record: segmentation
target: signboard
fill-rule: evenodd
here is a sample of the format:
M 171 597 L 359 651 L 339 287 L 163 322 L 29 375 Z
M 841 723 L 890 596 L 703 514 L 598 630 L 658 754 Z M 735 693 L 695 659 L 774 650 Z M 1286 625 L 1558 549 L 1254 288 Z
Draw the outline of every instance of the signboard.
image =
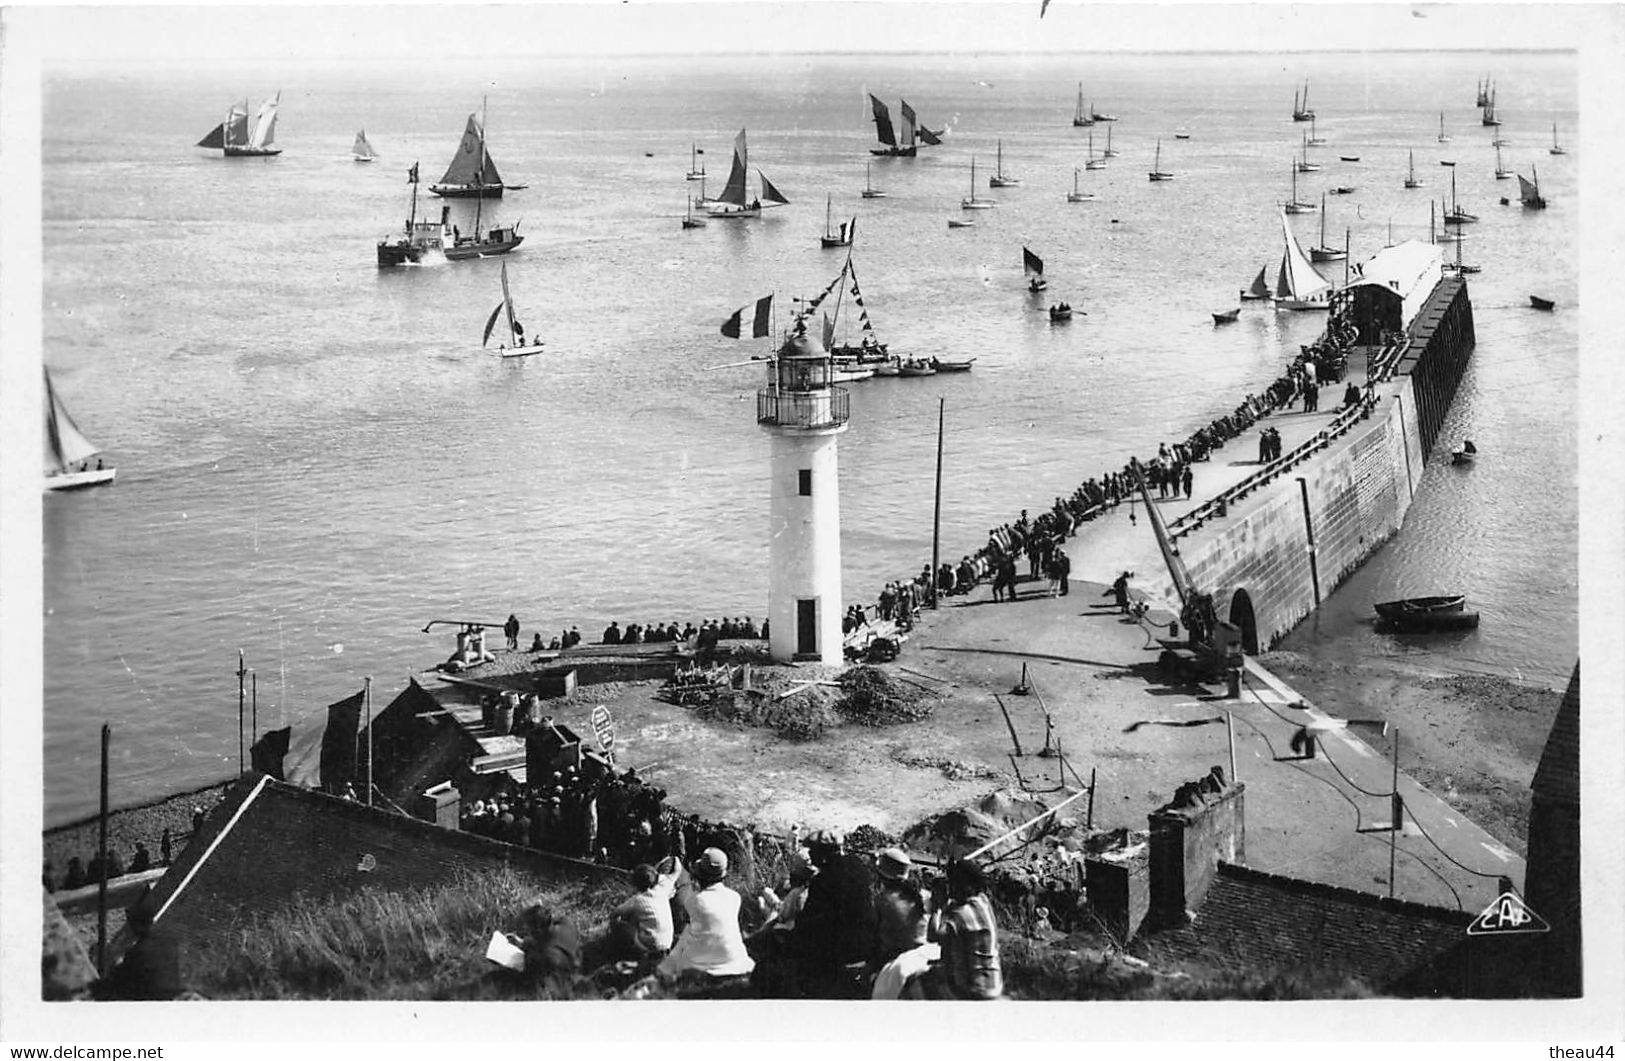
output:
M 604 705 L 599 705 L 593 709 L 590 718 L 590 723 L 600 748 L 607 754 L 612 753 L 615 741 L 615 726 L 609 709 Z
M 1485 909 L 1467 928 L 1467 935 L 1500 935 L 1542 933 L 1551 931 L 1549 924 L 1526 906 L 1520 897 L 1510 891 L 1502 894 Z

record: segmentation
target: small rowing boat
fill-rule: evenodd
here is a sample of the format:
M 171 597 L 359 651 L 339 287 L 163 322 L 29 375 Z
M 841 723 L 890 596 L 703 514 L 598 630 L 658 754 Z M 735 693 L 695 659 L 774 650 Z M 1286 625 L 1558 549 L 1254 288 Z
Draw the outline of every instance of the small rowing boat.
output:
M 1552 311 L 1555 307 L 1555 301 L 1535 295 L 1530 295 L 1529 297 L 1532 308 L 1545 311 Z
M 1221 313 L 1217 312 L 1212 313 L 1213 320 L 1215 325 L 1220 325 L 1234 322 L 1239 318 L 1240 306 Z
M 1385 619 L 1394 619 L 1417 615 L 1423 613 L 1458 612 L 1464 610 L 1465 594 L 1453 594 L 1416 597 L 1376 603 L 1374 607 L 1379 616 Z
M 969 372 L 976 358 L 948 360 L 932 357 L 929 361 L 930 366 L 940 373 L 948 373 Z

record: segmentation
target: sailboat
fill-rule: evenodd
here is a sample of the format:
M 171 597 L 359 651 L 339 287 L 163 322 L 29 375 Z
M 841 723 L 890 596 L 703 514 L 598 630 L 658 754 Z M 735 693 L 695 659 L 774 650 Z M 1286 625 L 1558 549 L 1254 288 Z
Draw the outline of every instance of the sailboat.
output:
M 1250 287 L 1241 290 L 1239 296 L 1242 302 L 1255 301 L 1273 301 L 1274 295 L 1266 279 L 1267 265 L 1261 268 Z
M 704 163 L 698 162 L 698 150 L 696 144 L 691 143 L 691 166 L 684 179 L 691 181 L 705 179 Z
M 961 200 L 962 209 L 969 210 L 976 210 L 989 209 L 997 205 L 995 200 L 977 198 L 976 193 L 975 164 L 975 158 L 973 155 L 971 165 L 971 192 L 969 196 Z
M 1488 127 L 1500 126 L 1501 122 L 1496 113 L 1496 94 L 1493 84 L 1490 89 L 1488 101 L 1483 106 L 1481 121 L 1482 125 Z
M 852 259 L 849 255 L 841 272 L 823 295 L 814 301 L 815 306 L 845 278 L 850 280 L 850 288 L 842 288 L 842 295 L 837 301 L 833 319 L 826 315 L 824 334 L 825 347 L 834 359 L 842 363 L 839 367 L 864 371 L 865 375 L 853 378 L 863 378 L 870 374 L 895 375 L 896 356 L 889 353 L 888 344 L 880 341 L 867 311 Z M 858 310 L 860 340 L 855 345 L 849 339 L 841 343 L 835 342 L 836 327 L 841 317 L 841 306 L 845 293 L 850 293 Z
M 1299 201 L 1296 197 L 1296 177 L 1298 172 L 1296 167 L 1290 167 L 1289 171 L 1291 179 L 1291 197 L 1284 206 L 1285 213 L 1296 215 L 1315 212 L 1316 208 L 1313 203 Z
M 826 232 L 821 238 L 821 247 L 826 248 L 850 247 L 855 234 L 855 216 L 850 223 L 842 223 L 838 232 L 833 230 L 831 214 L 832 208 L 832 197 L 827 197 L 826 210 Z
M 1090 201 L 1096 197 L 1093 192 L 1082 192 L 1079 187 L 1079 170 L 1076 166 L 1074 169 L 1074 190 L 1066 195 L 1068 203 L 1076 203 Z
M 1451 142 L 1452 138 L 1445 133 L 1445 127 L 1444 114 L 1441 110 L 1439 117 L 1439 133 L 1437 137 L 1437 142 L 1442 144 Z
M 1554 121 L 1552 128 L 1552 135 L 1553 139 L 1552 146 L 1549 150 L 1549 155 L 1566 155 L 1566 151 L 1558 142 L 1556 126 Z
M 503 357 L 522 357 L 544 352 L 539 334 L 528 347 L 525 342 L 525 330 L 515 315 L 509 287 L 505 261 L 501 271 L 502 302 L 492 311 L 485 327 L 482 338 L 482 348 L 487 345 L 499 318 L 504 319 L 508 330 L 508 343 L 499 343 L 499 351 Z
M 102 451 L 80 432 L 56 392 L 48 369 L 44 369 L 46 416 L 45 428 L 46 458 L 44 488 L 48 490 L 71 489 L 114 482 L 116 469 L 103 467 L 99 459 L 95 468 L 89 467 L 89 459 Z
M 1300 102 L 1298 93 L 1295 89 L 1294 107 L 1292 115 L 1293 120 L 1297 122 L 1310 121 L 1315 118 L 1315 112 L 1309 109 L 1308 102 L 1308 81 L 1305 80 L 1302 90 Z
M 1480 80 L 1477 85 L 1477 92 L 1475 106 L 1484 107 L 1489 101 L 1489 97 L 1488 92 L 1490 80 L 1486 78 Z
M 1088 127 L 1095 124 L 1095 120 L 1085 111 L 1081 83 L 1079 82 L 1077 99 L 1074 116 L 1072 122 L 1073 127 Z
M 1410 153 L 1410 159 L 1408 175 L 1404 182 L 1404 188 L 1409 189 L 1416 189 L 1423 186 L 1423 182 L 1415 177 L 1414 162 L 1414 149 Z
M 380 268 L 420 262 L 428 255 L 442 253 L 446 243 L 449 206 L 443 206 L 439 222 L 419 221 L 416 217 L 416 209 L 419 165 L 415 162 L 409 171 L 408 181 L 412 185 L 411 208 L 402 235 L 381 239 L 376 246 L 377 263 Z
M 1308 141 L 1306 135 L 1303 140 L 1302 153 L 1299 160 L 1296 165 L 1297 172 L 1306 173 L 1318 172 L 1321 168 L 1320 164 L 1308 160 L 1307 155 L 1307 151 Z
M 894 127 L 887 106 L 872 94 L 869 95 L 878 140 L 884 147 L 871 149 L 871 153 L 878 156 L 916 157 L 918 145 L 934 146 L 940 144 L 940 133 L 931 131 L 918 122 L 916 113 L 906 100 L 900 100 L 902 120 L 901 137 Z
M 1096 157 L 1093 152 L 1092 129 L 1089 136 L 1088 153 L 1084 168 L 1091 171 L 1103 170 L 1106 166 L 1106 162 L 1104 157 Z
M 1498 180 L 1509 179 L 1513 176 L 1513 172 L 1504 168 L 1502 162 L 1500 148 L 1496 147 L 1496 161 L 1495 178 Z
M 472 112 L 468 118 L 458 149 L 440 182 L 429 187 L 432 194 L 447 198 L 501 198 L 504 192 L 504 183 L 488 151 L 483 120 Z
M 1324 146 L 1327 142 L 1325 138 L 1318 137 L 1315 118 L 1311 115 L 1311 129 L 1308 137 L 1306 141 L 1306 146 Z
M 1348 256 L 1347 248 L 1335 248 L 1326 244 L 1326 236 L 1325 197 L 1323 193 L 1321 208 L 1320 245 L 1311 248 L 1310 253 L 1313 262 L 1328 262 L 1346 260 Z
M 998 149 L 995 174 L 989 178 L 989 188 L 999 188 L 1017 186 L 1022 185 L 1022 179 L 1004 174 L 1002 167 L 1002 138 L 998 143 Z
M 706 226 L 707 222 L 703 218 L 695 217 L 693 213 L 694 197 L 685 195 L 685 215 L 682 221 L 682 227 L 687 230 Z
M 1160 146 L 1161 142 L 1159 137 L 1157 144 L 1156 153 L 1153 170 L 1149 172 L 1148 176 L 1150 181 L 1155 182 L 1172 180 L 1174 176 L 1173 172 L 1162 171 L 1160 167 Z
M 871 165 L 866 162 L 866 176 L 865 187 L 862 193 L 862 197 L 866 199 L 882 198 L 887 197 L 887 193 L 882 190 L 874 188 L 872 185 L 870 169 Z
M 746 130 L 742 128 L 735 141 L 732 164 L 727 182 L 721 195 L 707 204 L 709 214 L 714 217 L 737 218 L 758 217 L 764 208 L 785 205 L 789 202 L 771 183 L 765 175 L 758 170 L 761 187 L 761 195 L 749 201 L 745 198 L 748 164 Z
M 1449 225 L 1461 225 L 1478 221 L 1478 217 L 1462 209 L 1457 198 L 1456 190 L 1455 172 L 1452 168 L 1451 193 L 1451 208 L 1444 214 L 1444 224 Z
M 280 91 L 263 103 L 250 127 L 246 100 L 239 101 L 231 107 L 225 120 L 208 133 L 196 146 L 212 149 L 221 149 L 225 157 L 259 157 L 279 155 L 282 149 L 273 146 L 275 125 L 280 99 Z
M 1121 152 L 1112 147 L 1112 130 L 1109 125 L 1108 130 L 1107 144 L 1103 152 L 1103 158 L 1111 158 L 1120 156 Z
M 368 163 L 376 161 L 377 155 L 367 139 L 363 129 L 357 133 L 352 149 L 352 157 L 355 162 Z
M 1283 212 L 1281 221 L 1285 243 L 1285 249 L 1278 273 L 1275 294 L 1276 307 L 1292 310 L 1328 310 L 1331 286 L 1316 270 L 1297 242 Z
M 1540 194 L 1538 186 L 1538 174 L 1532 165 L 1533 180 L 1527 180 L 1518 174 L 1521 202 L 1524 207 L 1532 209 L 1543 209 L 1547 206 L 1547 202 Z
M 1044 278 L 1044 265 L 1043 260 L 1024 246 L 1023 251 L 1024 273 L 1029 276 L 1028 289 L 1030 293 L 1039 293 L 1047 288 L 1047 282 Z
M 1118 120 L 1117 116 L 1100 112 L 1094 109 L 1091 102 L 1091 117 L 1094 122 L 1114 122 Z
M 1467 275 L 1480 273 L 1482 269 L 1481 265 L 1464 263 L 1462 256 L 1462 246 L 1466 239 L 1459 237 L 1456 241 L 1456 255 L 1453 270 L 1459 275 Z M 1447 263 L 1446 268 L 1452 268 Z

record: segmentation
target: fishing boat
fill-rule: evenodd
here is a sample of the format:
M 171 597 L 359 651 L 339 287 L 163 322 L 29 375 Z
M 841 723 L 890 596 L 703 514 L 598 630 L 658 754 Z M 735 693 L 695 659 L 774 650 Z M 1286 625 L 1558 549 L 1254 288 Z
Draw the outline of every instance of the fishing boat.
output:
M 1240 306 L 1223 312 L 1213 312 L 1211 315 L 1215 325 L 1220 325 L 1232 323 L 1238 320 L 1240 311 Z M 1260 279 L 1262 279 L 1262 270 L 1260 274 Z
M 1451 462 L 1455 465 L 1471 465 L 1476 458 L 1477 448 L 1471 440 L 1464 440 L 1462 444 L 1452 449 L 1451 454 Z
M 904 157 L 916 157 L 918 145 L 934 146 L 940 143 L 941 133 L 932 131 L 918 123 L 916 113 L 906 100 L 901 100 L 902 131 L 900 136 L 893 124 L 887 106 L 871 93 L 872 118 L 876 127 L 877 139 L 884 147 L 871 149 L 871 154 L 879 156 Z
M 1428 612 L 1458 612 L 1464 610 L 1465 594 L 1453 594 L 1416 597 L 1377 603 L 1373 606 L 1378 615 L 1384 618 L 1394 618 Z
M 275 125 L 280 101 L 280 91 L 262 104 L 250 125 L 246 99 L 233 104 L 225 120 L 208 133 L 196 146 L 222 150 L 224 157 L 266 157 L 281 154 L 281 149 L 274 146 Z
M 1489 101 L 1489 78 L 1478 80 L 1475 106 L 1482 107 L 1486 105 Z
M 1295 215 L 1316 212 L 1316 207 L 1314 203 L 1296 200 L 1296 183 L 1297 167 L 1291 167 L 1289 171 L 1291 179 L 1291 196 L 1284 206 L 1285 213 Z
M 1071 306 L 1063 302 L 1049 307 L 1048 312 L 1049 319 L 1053 324 L 1072 320 L 1074 311 Z
M 1177 140 L 1190 140 L 1192 135 L 1187 132 L 1176 131 L 1173 137 Z
M 1296 164 L 1297 172 L 1306 173 L 1319 172 L 1321 168 L 1320 164 L 1309 160 L 1307 156 L 1307 151 L 1308 141 L 1306 135 L 1303 140 L 1302 153 Z
M 46 455 L 44 489 L 53 491 L 80 488 L 114 482 L 116 472 L 115 468 L 105 467 L 99 458 L 92 469 L 89 459 L 103 452 L 79 430 L 57 393 L 47 367 L 44 371 L 45 397 Z
M 1490 89 L 1489 98 L 1482 106 L 1481 125 L 1488 127 L 1496 127 L 1502 124 L 1496 113 L 1496 97 L 1495 90 L 1492 84 Z
M 703 218 L 697 217 L 693 214 L 694 197 L 685 196 L 685 215 L 682 221 L 682 229 L 692 229 L 706 226 L 707 222 Z
M 976 358 L 972 357 L 967 359 L 944 359 L 933 356 L 929 360 L 929 365 L 939 373 L 961 373 L 970 371 Z
M 352 149 L 352 160 L 360 163 L 368 163 L 376 161 L 377 155 L 367 139 L 365 132 L 362 130 L 357 133 Z
M 892 357 L 887 343 L 880 341 L 867 310 L 852 258 L 848 257 L 840 272 L 820 301 L 838 284 L 848 281 L 836 306 L 835 318 L 826 317 L 824 337 L 825 347 L 831 355 L 853 365 L 874 368 Z M 836 342 L 836 325 L 840 316 L 840 304 L 849 293 L 858 311 L 860 337 L 858 342 Z
M 1154 182 L 1167 181 L 1174 179 L 1174 175 L 1172 172 L 1162 171 L 1160 165 L 1160 137 L 1157 143 L 1156 152 L 1153 170 L 1149 172 L 1148 176 L 1150 181 Z
M 1106 166 L 1106 161 L 1104 156 L 1096 158 L 1093 151 L 1092 129 L 1089 136 L 1088 151 L 1084 168 L 1091 171 L 1103 170 Z
M 1311 129 L 1305 144 L 1308 146 L 1324 146 L 1327 142 L 1325 138 L 1318 137 L 1316 126 L 1316 119 L 1311 115 Z
M 1453 140 L 1445 131 L 1445 124 L 1444 113 L 1442 110 L 1439 115 L 1439 132 L 1437 138 L 1437 142 L 1441 144 L 1449 143 Z
M 1119 119 L 1117 116 L 1100 112 L 1094 109 L 1091 103 L 1091 118 L 1096 122 L 1115 122 Z
M 1283 256 L 1278 272 L 1275 294 L 1275 306 L 1279 309 L 1302 311 L 1328 310 L 1331 285 L 1316 271 L 1294 236 L 1284 212 L 1280 216 L 1285 246 Z
M 1360 161 L 1360 156 L 1339 155 L 1340 161 L 1347 162 L 1356 163 Z
M 1414 150 L 1411 150 L 1408 175 L 1404 182 L 1404 188 L 1409 189 L 1416 189 L 1423 186 L 1423 182 L 1415 177 L 1414 162 Z
M 1095 199 L 1095 194 L 1092 192 L 1084 192 L 1080 190 L 1079 183 L 1079 171 L 1077 167 L 1074 167 L 1074 189 L 1068 194 L 1066 198 L 1069 203 L 1077 203 L 1091 201 Z
M 1072 127 L 1089 127 L 1095 124 L 1094 120 L 1085 110 L 1081 82 L 1079 82 L 1077 99 L 1074 116 L 1072 122 Z
M 420 220 L 416 218 L 419 165 L 415 162 L 409 171 L 408 181 L 412 186 L 410 213 L 402 234 L 380 240 L 376 246 L 377 264 L 381 268 L 422 262 L 427 256 L 442 256 L 449 233 L 447 226 L 450 206 L 442 206 L 440 221 Z
M 866 162 L 866 176 L 865 187 L 862 192 L 862 198 L 867 199 L 882 198 L 887 197 L 887 193 L 872 186 L 870 170 L 870 164 Z
M 1357 190 L 1355 186 L 1336 186 L 1328 190 L 1331 195 L 1345 195 L 1352 194 Z
M 1295 89 L 1294 105 L 1292 117 L 1295 122 L 1312 121 L 1315 117 L 1315 112 L 1308 108 L 1308 81 L 1305 80 L 1301 93 L 1301 103 L 1298 92 Z
M 899 363 L 897 375 L 904 377 L 921 377 L 935 375 L 937 370 L 928 360 L 910 357 L 904 359 Z
M 699 180 L 703 181 L 706 175 L 703 162 L 698 161 L 699 151 L 696 144 L 691 143 L 691 166 L 684 179 L 690 181 Z
M 482 348 L 487 345 L 499 319 L 504 319 L 508 332 L 508 341 L 499 344 L 498 351 L 506 358 L 530 356 L 544 352 L 542 341 L 538 334 L 528 346 L 525 341 L 525 331 L 522 324 L 516 318 L 510 293 L 505 261 L 501 270 L 502 300 L 492 312 L 484 329 L 482 340 Z
M 951 229 L 957 229 L 975 227 L 975 221 L 967 219 L 948 219 L 948 227 Z
M 1347 260 L 1348 252 L 1346 248 L 1336 248 L 1329 246 L 1326 242 L 1325 198 L 1324 193 L 1321 205 L 1321 215 L 1320 238 L 1319 245 L 1311 248 L 1310 252 L 1311 260 L 1318 263 Z
M 1112 143 L 1112 128 L 1108 126 L 1107 142 L 1102 157 L 1107 159 L 1121 156 L 1121 152 L 1113 148 Z
M 715 199 L 706 203 L 709 216 L 733 219 L 758 217 L 763 209 L 785 205 L 789 203 L 762 172 L 758 170 L 761 188 L 760 195 L 750 200 L 746 198 L 748 159 L 746 130 L 742 128 L 735 140 L 731 169 L 723 192 Z
M 1499 147 L 1496 147 L 1496 158 L 1495 179 L 1500 180 L 1509 179 L 1514 175 L 1512 171 L 1504 168 Z
M 1549 150 L 1549 155 L 1562 155 L 1566 154 L 1566 149 L 1559 144 L 1555 122 L 1552 127 L 1552 136 L 1553 140 L 1551 148 Z
M 1465 224 L 1474 223 L 1479 220 L 1477 216 L 1462 209 L 1456 196 L 1456 187 L 1455 172 L 1452 168 L 1451 189 L 1451 208 L 1444 214 L 1444 224 L 1459 226 Z
M 484 122 L 479 115 L 471 113 L 468 117 L 462 137 L 454 157 L 440 182 L 430 186 L 431 193 L 446 198 L 501 198 L 504 192 L 504 183 L 488 150 Z
M 1255 301 L 1271 301 L 1275 297 L 1266 279 L 1267 267 L 1261 267 L 1251 286 L 1240 291 L 1240 298 L 1242 302 Z
M 1531 209 L 1543 209 L 1547 206 L 1547 202 L 1540 194 L 1538 184 L 1538 172 L 1531 166 L 1533 180 L 1527 180 L 1518 174 L 1520 190 L 1520 197 L 1523 207 Z
M 989 209 L 997 205 L 995 200 L 980 198 L 976 197 L 975 163 L 975 157 L 973 156 L 971 162 L 971 194 L 961 200 L 962 209 L 969 210 L 978 210 Z
M 1552 311 L 1555 307 L 1555 302 L 1550 299 L 1535 295 L 1529 295 L 1531 307 L 1543 311 Z
M 837 232 L 832 227 L 832 197 L 827 197 L 826 210 L 826 231 L 820 239 L 821 247 L 828 248 L 850 247 L 855 234 L 855 217 L 849 222 L 843 222 Z
M 1022 179 L 1005 174 L 1002 168 L 1002 139 L 998 141 L 995 174 L 989 178 L 989 188 L 1000 188 L 1018 186 L 1022 184 Z
M 1047 282 L 1044 278 L 1044 264 L 1041 258 L 1027 248 L 1023 246 L 1023 254 L 1024 274 L 1029 277 L 1028 287 L 1029 293 L 1039 293 L 1047 288 Z

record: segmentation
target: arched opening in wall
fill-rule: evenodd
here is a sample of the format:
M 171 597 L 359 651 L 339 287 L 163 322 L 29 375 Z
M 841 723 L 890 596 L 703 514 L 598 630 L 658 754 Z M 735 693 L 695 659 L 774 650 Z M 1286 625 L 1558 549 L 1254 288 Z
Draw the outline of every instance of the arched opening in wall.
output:
M 1238 627 L 1241 633 L 1243 650 L 1250 655 L 1256 655 L 1259 651 L 1259 646 L 1256 617 L 1250 596 L 1245 589 L 1237 589 L 1232 598 L 1229 611 L 1229 622 Z

